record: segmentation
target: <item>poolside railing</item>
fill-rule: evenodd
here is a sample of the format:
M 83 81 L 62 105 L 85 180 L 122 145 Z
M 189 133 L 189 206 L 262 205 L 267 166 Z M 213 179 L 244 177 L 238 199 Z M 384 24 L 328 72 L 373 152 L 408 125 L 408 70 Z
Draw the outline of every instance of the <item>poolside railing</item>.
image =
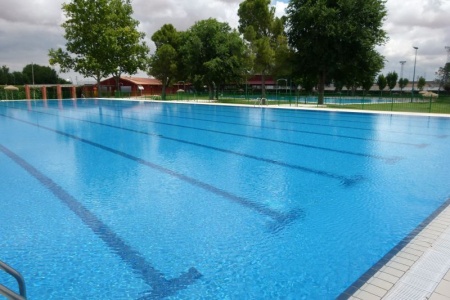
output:
M 325 94 L 324 103 L 321 107 L 340 109 L 365 110 L 390 111 L 415 112 L 435 113 L 450 114 L 450 93 L 441 91 L 437 97 L 423 95 L 418 93 L 413 96 L 409 93 L 405 93 L 373 92 L 369 94 L 333 93 L 329 92 Z M 297 107 L 301 106 L 314 107 L 319 107 L 318 102 L 317 94 L 299 93 L 295 91 L 266 91 L 266 97 L 267 101 L 258 101 L 261 97 L 261 90 L 247 91 L 238 90 L 234 91 L 223 91 L 218 93 L 218 99 L 210 100 L 208 93 L 201 93 L 190 91 L 180 92 L 172 94 L 167 94 L 165 101 L 209 102 L 217 102 L 235 104 L 259 105 L 276 106 L 290 106 Z M 121 93 L 113 95 L 101 95 L 104 97 L 151 100 L 162 100 L 161 95 L 148 95 L 134 96 L 129 93 Z M 0 88 L 0 100 L 14 100 L 25 99 L 25 93 L 23 89 L 19 89 L 19 91 L 6 91 Z M 34 89 L 31 93 L 31 99 L 42 99 L 41 89 Z M 47 99 L 57 99 L 56 90 L 48 89 L 47 94 Z M 63 91 L 63 98 L 67 99 L 71 98 L 69 91 Z M 89 98 L 93 95 L 84 95 L 85 97 Z

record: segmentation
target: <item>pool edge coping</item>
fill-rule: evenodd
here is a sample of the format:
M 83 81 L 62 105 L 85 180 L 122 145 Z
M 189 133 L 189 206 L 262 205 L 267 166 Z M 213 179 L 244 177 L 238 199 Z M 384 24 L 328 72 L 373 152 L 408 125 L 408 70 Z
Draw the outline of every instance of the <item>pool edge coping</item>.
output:
M 335 299 L 341 300 L 346 299 L 360 299 L 354 296 L 359 292 L 364 291 L 362 287 L 368 283 L 384 267 L 398 254 L 414 240 L 421 232 L 429 227 L 444 211 L 450 207 L 450 198 L 449 198 L 443 203 L 432 213 L 425 219 L 405 237 L 371 267 L 357 279 Z M 378 297 L 378 299 L 382 299 L 385 295 L 380 296 L 374 295 L 374 297 Z M 401 276 L 398 281 L 395 283 L 391 289 L 400 281 Z M 450 229 L 450 224 L 448 226 Z

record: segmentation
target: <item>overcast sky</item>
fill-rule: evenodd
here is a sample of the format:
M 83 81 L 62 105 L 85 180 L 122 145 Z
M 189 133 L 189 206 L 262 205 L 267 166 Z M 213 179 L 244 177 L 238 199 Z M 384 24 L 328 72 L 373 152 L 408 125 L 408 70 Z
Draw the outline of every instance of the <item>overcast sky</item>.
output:
M 450 0 L 387 0 L 388 15 L 384 27 L 390 37 L 387 44 L 377 49 L 386 59 L 384 74 L 391 71 L 401 72 L 400 61 L 405 61 L 403 75 L 412 81 L 415 53 L 413 46 L 418 46 L 417 56 L 416 76 L 425 76 L 427 80 L 432 80 L 438 68 L 444 65 L 447 59 L 446 46 L 450 46 Z M 2 0 L 0 12 L 0 66 L 6 65 L 12 71 L 21 71 L 24 66 L 33 62 L 40 65 L 48 65 L 48 49 L 53 48 L 64 47 L 65 42 L 61 25 L 63 18 L 61 7 L 64 0 Z M 206 19 L 211 17 L 223 22 L 228 22 L 233 28 L 237 27 L 238 21 L 237 12 L 240 0 L 133 0 L 134 16 L 140 23 L 140 31 L 146 33 L 147 42 L 151 45 L 150 36 L 165 23 L 171 23 L 179 30 L 185 30 L 199 20 Z M 278 15 L 283 14 L 289 0 L 271 1 L 276 6 Z M 61 74 L 61 77 L 81 83 L 85 81 L 81 75 L 73 73 Z

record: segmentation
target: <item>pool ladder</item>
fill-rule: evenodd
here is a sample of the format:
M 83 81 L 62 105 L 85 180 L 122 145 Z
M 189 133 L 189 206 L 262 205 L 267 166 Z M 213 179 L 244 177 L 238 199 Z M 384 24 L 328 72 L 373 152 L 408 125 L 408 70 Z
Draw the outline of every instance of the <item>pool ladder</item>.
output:
M 19 291 L 20 295 L 4 286 L 0 283 L 0 295 L 2 295 L 11 300 L 25 300 L 26 298 L 26 290 L 25 283 L 24 279 L 20 273 L 5 263 L 0 260 L 0 269 L 5 271 L 7 273 L 15 278 L 19 286 Z
M 257 105 L 263 105 L 267 103 L 267 99 L 265 98 L 257 98 L 255 101 L 254 105 L 256 106 Z

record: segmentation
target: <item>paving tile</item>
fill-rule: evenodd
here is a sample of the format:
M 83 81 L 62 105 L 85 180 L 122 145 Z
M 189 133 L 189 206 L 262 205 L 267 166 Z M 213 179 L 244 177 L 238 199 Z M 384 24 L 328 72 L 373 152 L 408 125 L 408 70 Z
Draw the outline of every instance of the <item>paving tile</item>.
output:
M 422 251 L 415 249 L 408 245 L 408 246 L 403 249 L 402 251 L 416 256 L 419 257 L 422 255 L 423 255 L 424 251 Z
M 415 244 L 412 242 L 409 244 L 408 243 L 408 248 L 415 249 L 415 250 L 423 252 L 427 250 L 429 248 L 421 245 Z
M 385 267 L 381 273 L 387 274 L 396 278 L 398 278 L 394 280 L 396 281 L 405 274 L 405 272 L 401 270 L 392 268 L 393 267 Z M 389 280 L 387 281 L 392 282 L 394 282 L 395 281 Z M 376 276 L 379 277 L 381 278 L 381 276 Z
M 423 230 L 422 230 L 419 235 L 431 238 L 431 239 L 435 239 L 439 237 L 440 235 L 440 234 L 427 228 Z
M 433 294 L 427 299 L 430 300 L 450 300 L 450 297 L 449 297 L 435 293 L 431 293 Z
M 435 242 L 436 238 L 434 237 L 430 237 L 430 235 L 426 234 L 418 234 L 416 238 L 421 241 L 423 241 L 431 244 Z
M 418 236 L 412 240 L 411 243 L 417 245 L 428 248 L 431 247 L 432 243 L 428 241 L 426 241 Z
M 397 255 L 392 259 L 393 262 L 397 262 L 397 263 L 405 265 L 411 267 L 414 263 L 414 261 L 409 259 L 404 258 Z
M 377 296 L 379 297 L 383 297 L 388 291 L 388 290 L 382 288 L 371 284 L 366 284 L 363 286 L 363 290 L 367 292 Z
M 450 282 L 445 280 L 444 280 L 440 282 L 434 292 L 442 295 L 449 296 L 450 296 Z
M 394 284 L 390 282 L 389 282 L 377 277 L 371 279 L 367 282 L 370 284 L 380 288 L 384 290 L 388 291 L 392 288 Z
M 418 260 L 419 258 L 419 256 L 407 253 L 408 252 L 402 251 L 398 253 L 397 256 L 400 257 L 410 260 L 414 262 Z
M 409 266 L 395 262 L 396 261 L 391 261 L 386 265 L 388 266 L 395 269 L 405 272 L 410 268 Z
M 400 277 L 405 273 L 391 268 L 388 269 L 391 269 L 386 271 L 388 272 L 379 272 L 381 273 L 374 275 L 378 278 L 393 284 L 395 284 L 400 278 Z M 397 276 L 390 274 L 392 273 L 387 273 L 390 271 L 399 275 L 401 276 Z
M 360 291 L 353 295 L 357 298 L 367 300 L 379 300 L 382 298 L 380 297 L 375 295 L 367 292 L 365 291 Z
M 450 271 L 447 271 L 447 272 L 443 279 L 449 281 L 450 281 Z

